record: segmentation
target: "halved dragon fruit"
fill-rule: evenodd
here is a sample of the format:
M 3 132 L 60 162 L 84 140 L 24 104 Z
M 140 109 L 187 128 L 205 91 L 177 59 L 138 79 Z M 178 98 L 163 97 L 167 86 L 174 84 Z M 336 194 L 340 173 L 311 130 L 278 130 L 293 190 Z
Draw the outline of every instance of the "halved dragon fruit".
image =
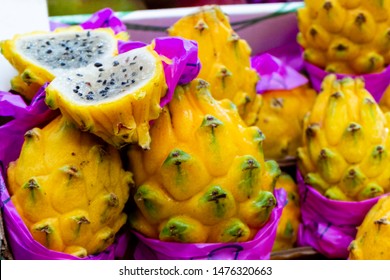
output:
M 49 82 L 56 76 L 61 74 L 70 69 L 84 67 L 96 60 L 114 56 L 118 53 L 118 37 L 111 28 L 99 28 L 92 30 L 84 30 L 80 25 L 75 27 L 59 28 L 52 32 L 35 32 L 19 35 L 15 35 L 13 39 L 3 41 L 0 44 L 1 51 L 5 58 L 16 68 L 19 73 L 11 82 L 12 89 L 16 90 L 30 100 L 36 92 L 37 87 L 42 86 L 44 83 Z
M 166 93 L 167 87 L 161 57 L 155 52 L 153 44 L 123 53 L 116 56 L 97 60 L 85 68 L 71 70 L 55 78 L 46 89 L 46 103 L 52 109 L 60 109 L 62 113 L 72 119 L 81 129 L 95 134 L 114 146 L 119 148 L 129 143 L 137 143 L 143 148 L 148 149 L 150 144 L 149 127 L 149 122 L 157 118 L 161 111 L 160 100 Z

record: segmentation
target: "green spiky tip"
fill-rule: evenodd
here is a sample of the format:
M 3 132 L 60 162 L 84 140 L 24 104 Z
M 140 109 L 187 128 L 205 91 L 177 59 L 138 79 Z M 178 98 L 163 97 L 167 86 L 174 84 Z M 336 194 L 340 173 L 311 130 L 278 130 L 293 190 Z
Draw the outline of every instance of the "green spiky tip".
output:
M 235 220 L 227 226 L 224 230 L 222 234 L 221 238 L 223 242 L 232 242 L 236 241 L 241 238 L 249 235 L 250 233 L 249 229 L 243 222 L 239 220 Z
M 223 125 L 223 122 L 219 120 L 215 117 L 211 115 L 206 115 L 203 120 L 201 126 L 202 127 L 207 127 L 216 128 L 221 125 Z
M 191 158 L 191 156 L 185 152 L 179 149 L 175 149 L 171 151 L 166 159 L 163 164 L 164 165 L 170 165 L 168 166 L 176 165 L 180 165 L 184 162 L 186 162 L 190 160 Z
M 182 242 L 186 242 L 188 238 L 187 237 L 191 230 L 192 226 L 187 222 L 179 217 L 175 217 L 168 220 L 168 221 L 161 230 L 159 235 L 160 239 L 164 239 L 168 238 L 168 239 L 177 241 Z

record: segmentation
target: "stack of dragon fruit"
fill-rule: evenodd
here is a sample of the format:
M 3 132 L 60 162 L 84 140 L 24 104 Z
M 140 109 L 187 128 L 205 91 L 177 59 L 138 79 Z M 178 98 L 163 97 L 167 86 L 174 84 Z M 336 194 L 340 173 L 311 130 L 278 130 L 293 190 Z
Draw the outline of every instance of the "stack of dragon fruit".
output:
M 270 55 L 255 56 L 247 42 L 234 31 L 226 14 L 217 6 L 204 6 L 194 13 L 181 18 L 168 29 L 166 38 L 157 38 L 149 43 L 133 42 L 125 27 L 110 13 L 113 26 L 90 26 L 90 22 L 80 26 L 58 28 L 54 31 L 18 35 L 1 43 L 1 52 L 19 73 L 11 82 L 12 93 L 2 93 L 3 100 L 19 95 L 27 104 L 28 117 L 33 119 L 32 111 L 39 107 L 39 113 L 3 150 L 20 141 L 20 148 L 11 156 L 3 156 L 6 191 L 2 193 L 6 231 L 17 218 L 21 225 L 9 231 L 10 243 L 16 258 L 29 258 L 29 249 L 11 238 L 23 229 L 33 245 L 57 254 L 57 258 L 85 258 L 101 255 L 113 248 L 113 258 L 122 258 L 124 249 L 136 241 L 135 258 L 156 258 L 187 259 L 213 256 L 217 250 L 233 244 L 240 246 L 240 259 L 268 259 L 273 252 L 309 245 L 329 258 L 372 259 L 390 259 L 390 197 L 390 135 L 390 90 L 371 93 L 368 82 L 373 76 L 377 84 L 389 86 L 390 42 L 390 0 L 378 1 L 307 0 L 297 14 L 299 31 L 297 38 L 306 68 L 300 72 Z M 284 163 L 296 161 L 296 173 L 284 172 Z M 0 128 L 9 132 L 22 122 L 16 119 Z M 275 67 L 280 70 L 285 83 L 273 83 Z M 319 86 L 314 84 L 312 69 L 324 75 Z M 117 241 L 132 233 L 138 240 Z M 106 9 L 94 16 L 107 15 Z M 343 242 L 336 240 L 335 235 L 343 237 Z M 43 253 L 39 258 L 51 258 Z

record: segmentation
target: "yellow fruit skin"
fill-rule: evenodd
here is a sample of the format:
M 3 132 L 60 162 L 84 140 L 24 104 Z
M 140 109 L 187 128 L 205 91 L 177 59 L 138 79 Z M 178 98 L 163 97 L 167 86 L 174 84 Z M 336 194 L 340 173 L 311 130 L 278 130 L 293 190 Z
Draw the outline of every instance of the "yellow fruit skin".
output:
M 317 97 L 311 112 L 305 120 L 303 136 L 303 146 L 298 149 L 298 163 L 299 169 L 305 178 L 306 183 L 312 186 L 327 197 L 332 199 L 358 201 L 378 196 L 390 191 L 389 171 L 390 161 L 388 154 L 390 147 L 388 124 L 389 117 L 384 114 L 364 86 L 364 82 L 360 79 L 346 78 L 342 80 L 336 80 L 336 75 L 328 75 L 322 84 L 322 90 Z
M 282 214 L 278 225 L 275 242 L 272 250 L 277 251 L 290 249 L 295 247 L 297 238 L 298 230 L 300 223 L 301 217 L 299 200 L 299 196 L 297 186 L 294 180 L 289 174 L 283 173 L 277 180 L 275 188 L 278 189 L 282 188 L 286 190 L 288 199 L 286 205 L 284 206 Z
M 306 85 L 290 90 L 282 90 L 265 92 L 263 95 L 263 103 L 257 118 L 255 125 L 259 127 L 266 137 L 263 147 L 266 159 L 282 160 L 295 157 L 297 148 L 302 145 L 302 140 L 303 120 L 305 115 L 310 111 L 316 97 L 316 92 Z
M 383 112 L 388 113 L 386 112 L 390 112 L 390 85 L 389 85 L 386 90 L 384 94 L 381 99 L 379 104 Z
M 188 84 L 177 87 L 173 98 L 153 125 L 150 132 L 152 140 L 150 150 L 143 150 L 138 147 L 130 146 L 128 152 L 130 167 L 134 175 L 136 190 L 134 197 L 137 207 L 129 222 L 133 228 L 146 236 L 167 241 L 182 242 L 222 242 L 245 241 L 253 237 L 252 232 L 259 230 L 267 220 L 276 202 L 272 193 L 280 170 L 276 163 L 267 164 L 264 160 L 262 147 L 263 135 L 257 127 L 247 127 L 240 117 L 234 104 L 227 100 L 216 101 L 211 95 L 208 83 L 201 79 L 197 79 Z M 246 217 L 252 217 L 249 223 Z
M 259 78 L 257 72 L 251 68 L 250 61 L 251 49 L 245 40 L 239 38 L 232 28 L 227 17 L 218 6 L 205 6 L 193 14 L 183 17 L 172 26 L 168 30 L 170 36 L 178 36 L 197 41 L 199 50 L 199 56 L 202 66 L 198 77 L 205 80 L 210 83 L 210 89 L 214 98 L 218 100 L 225 99 L 229 99 L 235 103 L 241 116 L 248 125 L 253 125 L 261 104 L 261 96 L 256 93 L 256 84 Z
M 50 249 L 68 253 L 81 257 L 103 251 L 113 242 L 115 235 L 126 222 L 127 217 L 123 210 L 129 195 L 129 187 L 133 182 L 131 173 L 126 171 L 122 167 L 122 162 L 118 151 L 91 134 L 79 131 L 71 122 L 61 115 L 41 129 L 36 127 L 25 134 L 25 140 L 19 158 L 10 164 L 7 170 L 8 187 L 12 201 L 21 217 L 35 240 Z
M 388 195 L 379 199 L 377 203 L 372 207 L 365 217 L 362 223 L 358 228 L 356 236 L 354 241 L 352 241 L 349 247 L 350 254 L 349 255 L 349 259 L 354 260 L 390 260 L 390 242 L 389 238 L 390 232 L 390 196 Z
M 81 130 L 90 132 L 100 137 L 108 143 L 118 148 L 120 148 L 130 143 L 137 143 L 143 148 L 148 149 L 150 144 L 149 122 L 158 118 L 161 111 L 160 103 L 160 99 L 165 95 L 167 87 L 162 63 L 160 57 L 154 50 L 154 43 L 145 47 L 156 60 L 155 75 L 144 85 L 129 93 L 122 95 L 120 99 L 105 102 L 91 103 L 77 103 L 70 99 L 64 94 L 62 94 L 62 88 L 57 87 L 51 82 L 47 88 L 45 101 L 51 109 L 60 109 L 61 113 L 76 123 Z
M 54 31 L 50 32 L 37 31 L 25 34 L 19 34 L 14 36 L 13 39 L 1 41 L 0 44 L 0 49 L 2 54 L 15 68 L 20 73 L 13 80 L 11 83 L 11 88 L 19 93 L 28 99 L 32 99 L 35 94 L 37 89 L 44 84 L 53 80 L 55 75 L 51 70 L 42 65 L 34 63 L 31 59 L 18 51 L 16 46 L 19 40 L 27 36 L 42 35 L 53 34 L 53 36 L 65 32 L 72 32 L 83 31 L 82 26 L 70 26 L 72 27 L 59 28 Z M 113 38 L 113 44 L 116 44 L 118 39 L 126 39 L 126 36 L 122 33 L 115 35 L 112 29 L 108 28 L 99 28 L 94 30 L 96 31 L 106 33 Z M 113 56 L 117 54 L 117 47 L 115 47 L 111 55 Z
M 327 0 L 305 0 L 305 7 L 299 9 L 297 15 L 298 19 L 299 33 L 297 39 L 298 43 L 303 47 L 305 60 L 329 72 L 349 74 L 361 74 L 376 73 L 382 71 L 390 62 L 390 28 L 390 0 L 379 1 L 375 0 L 365 1 Z

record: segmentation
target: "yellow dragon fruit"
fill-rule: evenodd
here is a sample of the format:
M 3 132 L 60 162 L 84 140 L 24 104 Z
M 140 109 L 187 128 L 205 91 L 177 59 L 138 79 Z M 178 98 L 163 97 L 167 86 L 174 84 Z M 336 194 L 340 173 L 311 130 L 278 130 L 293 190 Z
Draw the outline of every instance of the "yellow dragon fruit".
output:
M 336 73 L 357 74 L 362 74 L 378 72 L 382 71 L 386 65 L 390 65 L 390 0 L 355 0 L 351 1 L 343 0 L 305 0 L 305 6 L 298 11 L 298 23 L 299 27 L 298 42 L 304 49 L 304 58 L 311 63 L 330 72 Z
M 390 112 L 390 83 L 386 90 L 381 99 L 379 104 L 383 112 Z
M 300 211 L 299 197 L 297 185 L 292 177 L 286 173 L 282 173 L 280 177 L 277 180 L 275 187 L 276 189 L 283 188 L 287 192 L 287 196 L 288 200 L 286 206 L 284 206 L 282 214 L 278 225 L 275 242 L 272 251 L 279 251 L 294 248 L 296 245 L 297 236 L 301 218 Z
M 322 92 L 318 95 L 310 115 L 305 119 L 303 145 L 298 150 L 298 162 L 299 168 L 307 183 L 315 188 L 322 194 L 331 199 L 347 201 L 358 201 L 378 196 L 390 191 L 390 161 L 389 157 L 390 141 L 388 125 L 390 119 L 388 114 L 384 115 L 373 98 L 365 88 L 363 80 L 359 78 L 355 79 L 347 78 L 338 81 L 334 75 L 328 75 L 322 85 Z
M 123 169 L 121 159 L 118 151 L 95 136 L 91 134 L 79 131 L 73 124 L 61 115 L 42 128 L 34 128 L 26 132 L 25 139 L 19 158 L 8 166 L 8 186 L 12 201 L 34 239 L 49 249 L 83 257 L 103 251 L 112 243 L 118 230 L 125 224 L 127 217 L 123 210 L 129 195 L 129 187 L 133 182 L 131 173 Z
M 199 56 L 202 66 L 198 77 L 209 82 L 211 91 L 214 98 L 218 100 L 227 98 L 234 102 L 238 108 L 239 113 L 247 125 L 253 125 L 256 119 L 261 103 L 261 96 L 256 93 L 256 84 L 259 78 L 257 72 L 252 69 L 250 65 L 250 60 L 251 50 L 247 42 L 239 37 L 230 26 L 229 19 L 218 6 L 205 6 L 193 14 L 183 17 L 167 30 L 171 36 L 179 36 L 188 39 L 195 40 L 198 44 L 199 52 Z
M 158 118 L 161 111 L 160 100 L 166 93 L 167 87 L 161 59 L 154 49 L 154 43 L 144 47 L 131 50 L 113 57 L 102 59 L 81 69 L 73 69 L 55 78 L 46 89 L 46 104 L 52 109 L 60 109 L 62 113 L 77 124 L 81 130 L 93 133 L 115 147 L 120 148 L 130 143 L 137 143 L 143 148 L 148 149 L 150 144 L 149 127 L 150 121 Z
M 257 127 L 247 127 L 239 116 L 235 105 L 228 99 L 217 101 L 211 97 L 208 83 L 200 78 L 186 85 L 177 87 L 173 99 L 163 110 L 162 114 L 155 122 L 151 130 L 151 150 L 144 150 L 134 146 L 129 148 L 128 155 L 136 186 L 134 197 L 136 208 L 130 220 L 131 226 L 145 236 L 166 241 L 195 243 L 212 242 L 238 242 L 250 240 L 254 235 L 267 221 L 276 203 L 273 193 L 275 182 L 280 173 L 280 169 L 275 161 L 264 161 L 262 148 L 263 134 Z
M 32 99 L 35 94 L 37 89 L 45 83 L 53 80 L 55 76 L 59 75 L 71 69 L 80 68 L 105 57 L 112 57 L 118 53 L 117 47 L 118 39 L 126 39 L 124 32 L 115 35 L 113 30 L 109 28 L 100 28 L 92 30 L 85 30 L 80 26 L 72 26 L 74 27 L 59 28 L 51 32 L 34 32 L 16 35 L 11 39 L 0 42 L 0 48 L 3 55 L 16 69 L 20 73 L 11 82 L 11 88 L 24 96 L 28 99 Z
M 349 259 L 354 260 L 390 260 L 390 238 L 389 240 L 390 232 L 390 196 L 386 196 L 379 199 L 379 200 L 370 210 L 365 217 L 362 223 L 358 228 L 356 237 L 354 241 L 352 241 L 349 247 L 350 254 L 349 255 Z
M 263 144 L 264 150 L 264 154 L 267 159 L 272 159 L 277 160 L 281 163 L 284 161 L 295 158 L 297 149 L 302 143 L 303 120 L 306 113 L 310 111 L 316 97 L 316 92 L 306 85 L 290 90 L 277 90 L 265 92 L 262 96 L 263 102 L 255 124 L 265 134 L 266 138 Z

